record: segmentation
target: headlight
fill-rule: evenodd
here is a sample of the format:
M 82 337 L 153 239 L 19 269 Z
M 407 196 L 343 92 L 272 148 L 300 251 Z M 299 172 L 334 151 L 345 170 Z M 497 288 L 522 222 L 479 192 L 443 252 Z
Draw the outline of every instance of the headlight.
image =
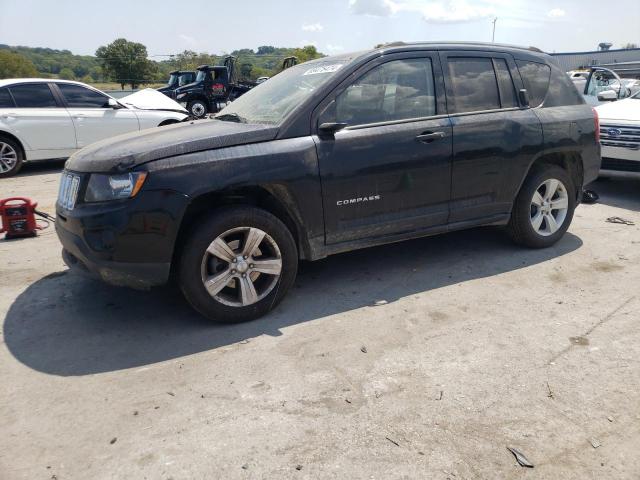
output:
M 186 96 L 188 94 L 186 93 L 181 93 L 177 95 L 176 98 L 179 99 L 180 99 Z
M 132 172 L 128 173 L 113 175 L 95 174 L 91 174 L 85 195 L 85 202 L 97 202 L 120 199 L 132 198 L 138 193 L 145 181 L 147 176 L 147 172 Z

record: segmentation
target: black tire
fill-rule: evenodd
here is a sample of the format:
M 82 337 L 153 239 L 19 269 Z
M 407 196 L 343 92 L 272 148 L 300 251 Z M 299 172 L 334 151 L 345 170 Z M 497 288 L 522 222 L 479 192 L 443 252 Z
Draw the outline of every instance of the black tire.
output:
M 564 235 L 571 223 L 576 205 L 576 190 L 570 177 L 565 170 L 555 165 L 544 164 L 534 167 L 525 180 L 515 201 L 507 229 L 510 236 L 515 243 L 531 248 L 545 248 L 553 245 Z M 534 212 L 532 205 L 532 200 L 535 193 L 544 182 L 551 179 L 559 180 L 564 185 L 567 195 L 567 208 L 566 215 L 558 229 L 555 233 L 544 236 L 536 231 L 532 223 L 532 216 Z
M 18 173 L 22 167 L 24 161 L 24 157 L 20 145 L 14 140 L 10 138 L 0 135 L 0 153 L 4 143 L 5 151 L 5 156 L 7 153 L 7 148 L 10 148 L 15 155 L 15 162 L 11 162 L 13 167 L 8 170 L 5 170 L 5 165 L 4 161 L 1 169 L 0 167 L 0 178 L 10 177 Z
M 275 307 L 284 297 L 293 284 L 296 277 L 298 264 L 298 254 L 296 244 L 289 230 L 277 217 L 261 209 L 245 206 L 234 206 L 217 210 L 208 216 L 202 217 L 202 221 L 197 223 L 188 234 L 179 262 L 178 271 L 178 283 L 185 297 L 195 310 L 213 321 L 227 323 L 236 323 L 252 320 L 263 316 Z M 219 301 L 211 295 L 204 286 L 203 275 L 204 255 L 211 243 L 226 232 L 245 227 L 260 229 L 268 235 L 277 245 L 282 263 L 281 272 L 275 284 L 265 297 L 252 304 L 244 306 L 231 306 Z M 237 279 L 232 283 L 239 286 Z
M 187 109 L 192 117 L 199 118 L 204 118 L 209 112 L 209 108 L 206 101 L 198 99 L 199 100 L 194 100 L 188 103 Z

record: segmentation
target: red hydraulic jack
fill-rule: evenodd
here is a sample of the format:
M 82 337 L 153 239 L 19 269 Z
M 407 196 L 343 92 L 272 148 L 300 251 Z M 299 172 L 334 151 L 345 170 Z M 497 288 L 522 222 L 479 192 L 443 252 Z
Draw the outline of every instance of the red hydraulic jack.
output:
M 32 203 L 30 199 L 21 197 L 15 197 L 0 200 L 0 218 L 2 221 L 2 225 L 0 229 L 0 233 L 6 232 L 6 239 L 22 237 L 29 237 L 37 235 L 37 231 L 45 227 L 37 225 L 35 216 L 37 203 Z

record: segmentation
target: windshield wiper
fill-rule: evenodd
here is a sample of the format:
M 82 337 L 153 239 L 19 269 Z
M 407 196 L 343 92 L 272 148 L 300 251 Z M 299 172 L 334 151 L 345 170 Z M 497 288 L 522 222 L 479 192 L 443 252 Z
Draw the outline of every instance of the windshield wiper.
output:
M 213 117 L 214 119 L 224 121 L 229 121 L 239 123 L 247 123 L 247 120 L 243 117 L 240 116 L 236 113 L 224 113 Z

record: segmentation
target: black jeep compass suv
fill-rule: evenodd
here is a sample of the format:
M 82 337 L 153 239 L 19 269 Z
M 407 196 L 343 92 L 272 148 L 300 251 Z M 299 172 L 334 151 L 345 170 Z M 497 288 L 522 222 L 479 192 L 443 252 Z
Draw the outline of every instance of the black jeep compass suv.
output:
M 110 283 L 143 288 L 163 284 L 173 277 L 192 306 L 210 319 L 231 322 L 253 319 L 270 311 L 285 295 L 295 280 L 299 259 L 314 260 L 354 249 L 483 225 L 504 225 L 516 243 L 537 249 L 555 244 L 567 231 L 584 185 L 596 179 L 600 165 L 597 117 L 549 55 L 530 48 L 469 43 L 391 44 L 371 51 L 324 58 L 289 68 L 230 104 L 213 119 L 125 135 L 91 145 L 69 159 L 62 174 L 56 225 L 66 263 L 93 273 Z

